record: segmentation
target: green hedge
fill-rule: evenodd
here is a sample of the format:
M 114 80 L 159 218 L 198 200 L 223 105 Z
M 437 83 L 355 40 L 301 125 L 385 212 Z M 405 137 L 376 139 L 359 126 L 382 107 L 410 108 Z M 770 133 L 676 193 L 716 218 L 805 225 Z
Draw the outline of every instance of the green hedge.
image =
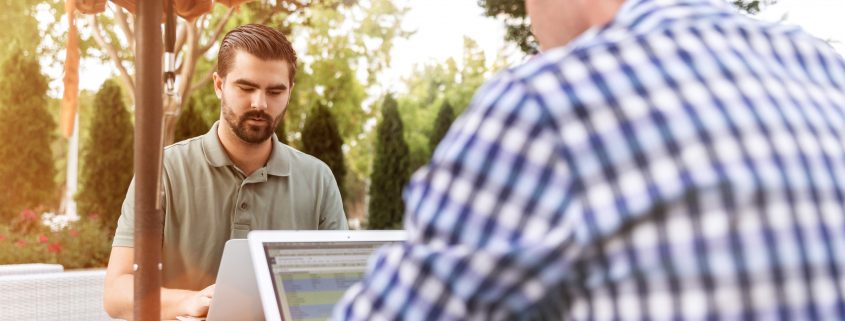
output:
M 42 223 L 44 216 L 26 208 L 16 217 L 9 222 L 0 225 L 0 264 L 47 263 L 55 263 L 63 265 L 65 269 L 93 268 L 106 267 L 111 249 L 110 233 L 104 228 L 100 217 L 94 216 L 84 217 L 63 227 L 54 230 Z

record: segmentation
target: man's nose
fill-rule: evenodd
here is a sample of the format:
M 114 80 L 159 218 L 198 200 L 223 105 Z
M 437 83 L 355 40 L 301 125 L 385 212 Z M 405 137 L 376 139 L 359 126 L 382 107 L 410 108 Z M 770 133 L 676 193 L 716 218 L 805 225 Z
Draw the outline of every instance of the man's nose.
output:
M 251 108 L 256 109 L 267 109 L 267 99 L 266 95 L 267 94 L 262 91 L 256 91 L 256 93 L 252 96 L 251 103 Z

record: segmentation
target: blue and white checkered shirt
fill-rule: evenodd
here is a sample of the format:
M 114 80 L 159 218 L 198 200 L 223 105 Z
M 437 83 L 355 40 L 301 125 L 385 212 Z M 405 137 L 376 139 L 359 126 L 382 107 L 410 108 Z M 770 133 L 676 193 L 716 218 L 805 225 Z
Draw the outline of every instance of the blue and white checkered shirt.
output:
M 609 25 L 587 31 L 568 46 L 549 51 L 516 68 L 503 72 L 483 87 L 437 149 L 430 165 L 415 174 L 405 193 L 408 243 L 380 250 L 371 261 L 365 280 L 352 288 L 334 310 L 336 320 L 845 320 L 845 62 L 825 43 L 795 28 L 759 22 L 738 13 L 723 0 L 628 0 Z

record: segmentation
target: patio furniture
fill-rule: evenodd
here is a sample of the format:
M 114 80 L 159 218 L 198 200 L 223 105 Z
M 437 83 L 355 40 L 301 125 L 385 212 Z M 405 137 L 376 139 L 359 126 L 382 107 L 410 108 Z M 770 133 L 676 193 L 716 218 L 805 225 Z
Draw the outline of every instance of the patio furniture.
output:
M 112 320 L 106 313 L 103 307 L 103 286 L 105 274 L 105 269 L 92 270 L 8 275 L 0 276 L 0 320 L 32 320 L 36 321 L 45 320 Z
M 65 271 L 64 270 L 63 266 L 59 264 L 46 264 L 39 263 L 35 264 L 10 264 L 0 265 L 0 276 L 27 274 L 48 273 L 61 272 Z

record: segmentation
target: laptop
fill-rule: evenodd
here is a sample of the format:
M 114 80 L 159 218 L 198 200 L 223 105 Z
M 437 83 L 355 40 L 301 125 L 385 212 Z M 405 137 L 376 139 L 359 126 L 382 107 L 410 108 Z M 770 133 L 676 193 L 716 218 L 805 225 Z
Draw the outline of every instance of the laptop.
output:
M 351 286 L 363 278 L 370 256 L 379 248 L 385 245 L 399 243 L 406 239 L 405 231 L 253 231 L 248 234 L 249 249 L 253 260 L 254 274 L 263 311 L 264 318 L 268 321 L 290 321 L 325 320 L 330 317 L 334 306 Z M 215 290 L 215 301 L 220 290 L 219 285 Z
M 206 321 L 224 321 L 233 320 L 256 321 L 264 320 L 263 312 L 254 273 L 254 261 L 251 257 L 246 239 L 232 239 L 225 243 L 224 249 L 216 280 L 214 295 L 211 302 Z M 193 318 L 180 318 L 180 320 L 204 320 Z

